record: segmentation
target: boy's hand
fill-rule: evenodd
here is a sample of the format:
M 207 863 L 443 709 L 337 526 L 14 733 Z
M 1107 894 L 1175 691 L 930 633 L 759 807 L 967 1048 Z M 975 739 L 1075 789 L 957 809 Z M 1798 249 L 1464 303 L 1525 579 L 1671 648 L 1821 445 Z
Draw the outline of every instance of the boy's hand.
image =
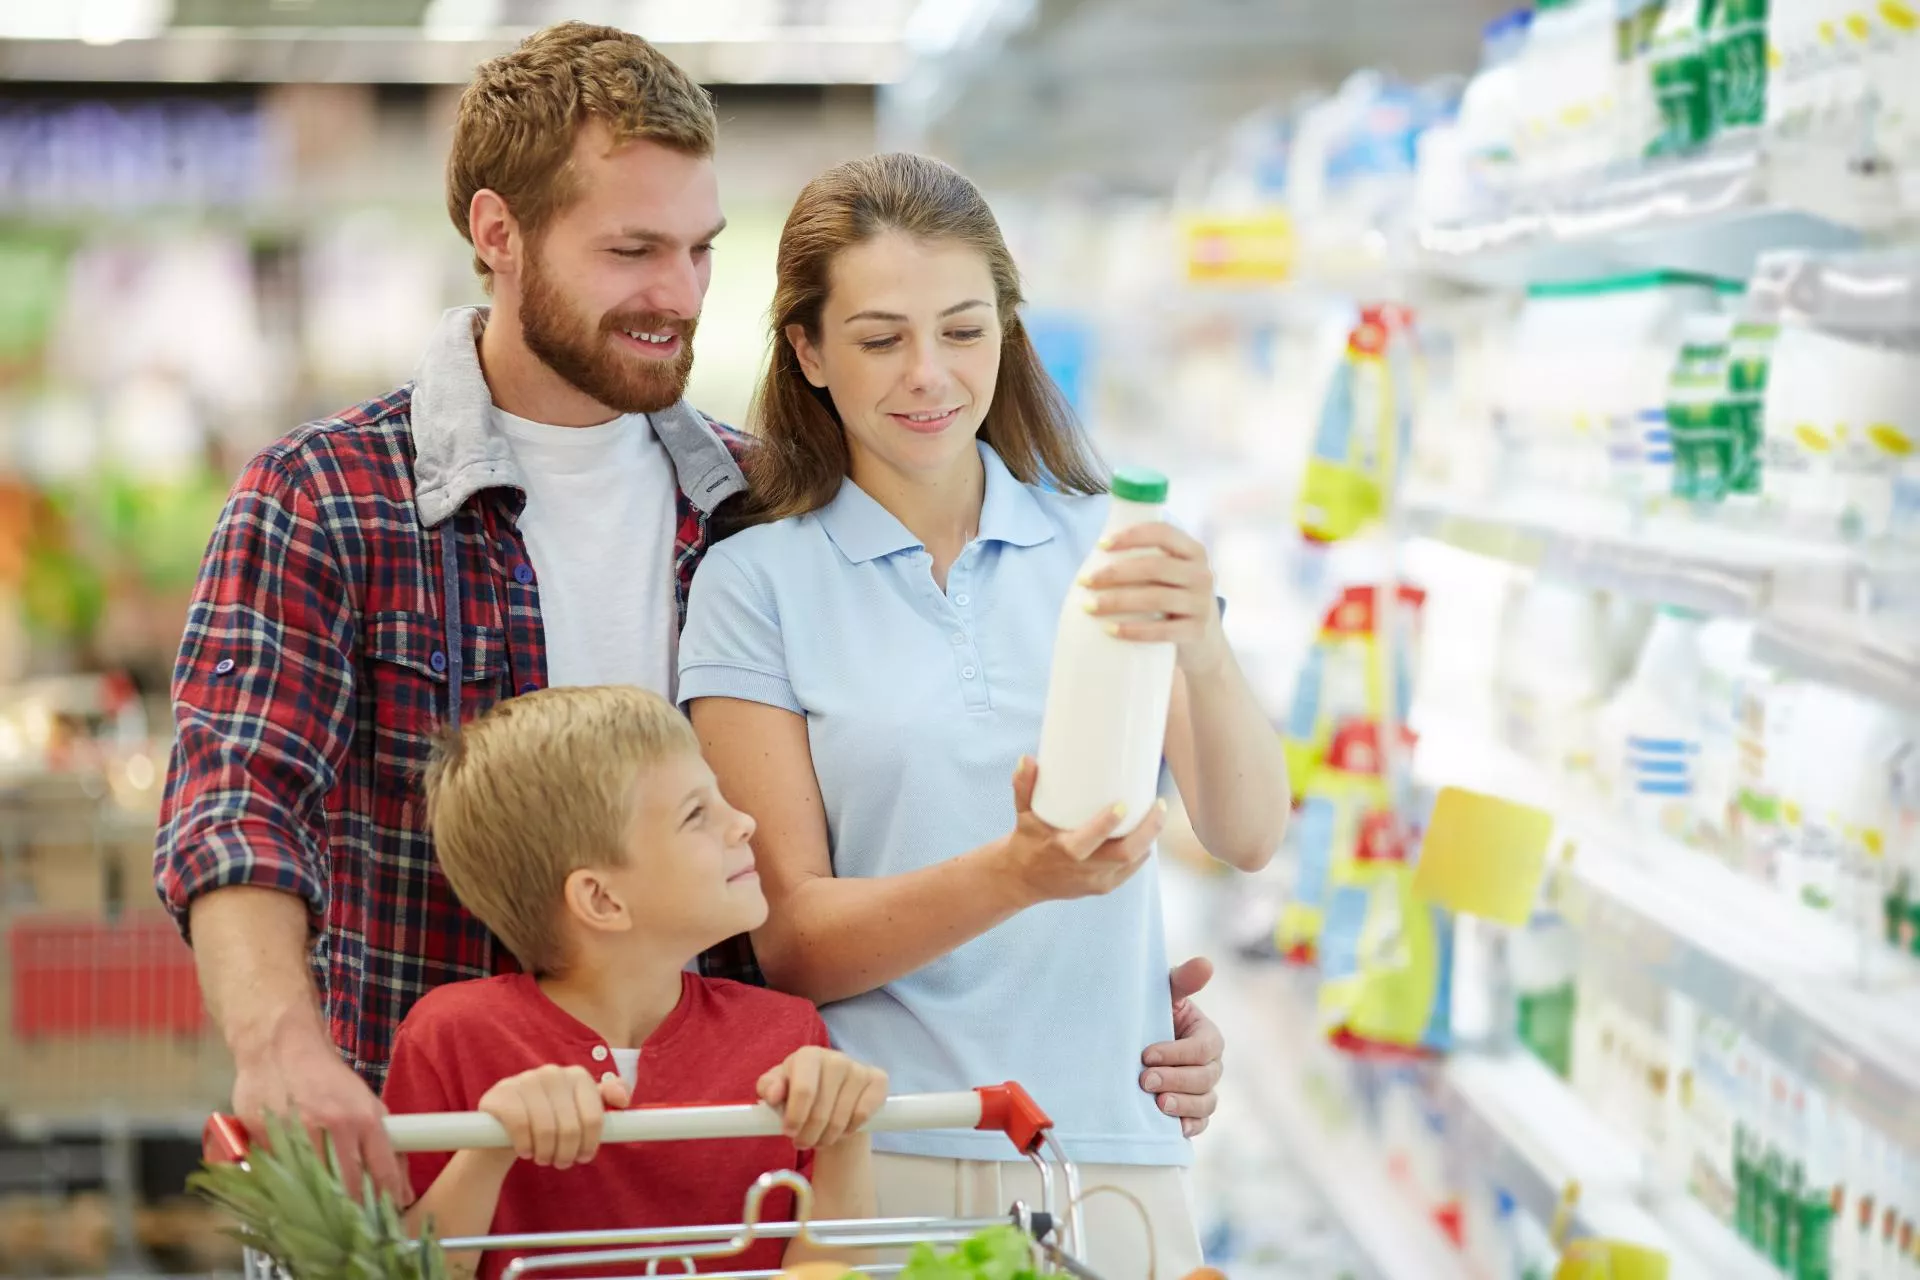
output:
M 617 1075 L 597 1079 L 581 1066 L 546 1065 L 500 1081 L 481 1097 L 478 1108 L 505 1126 L 517 1157 L 562 1170 L 592 1160 L 598 1151 L 606 1109 L 626 1107 L 630 1100 L 628 1087 Z
M 760 1078 L 757 1091 L 761 1100 L 783 1114 L 785 1132 L 799 1150 L 811 1150 L 834 1145 L 866 1124 L 886 1101 L 888 1081 L 885 1071 L 860 1063 L 836 1051 L 808 1045 Z

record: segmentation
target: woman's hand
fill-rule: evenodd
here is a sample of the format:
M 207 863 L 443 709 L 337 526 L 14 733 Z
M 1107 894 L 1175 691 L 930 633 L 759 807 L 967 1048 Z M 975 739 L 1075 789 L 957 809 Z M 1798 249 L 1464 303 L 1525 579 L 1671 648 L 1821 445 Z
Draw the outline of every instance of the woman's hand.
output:
M 1214 578 L 1204 545 L 1165 522 L 1131 526 L 1101 543 L 1103 550 L 1128 553 L 1081 579 L 1079 585 L 1093 593 L 1088 612 L 1109 621 L 1108 631 L 1122 639 L 1145 642 L 1172 642 L 1177 646 L 1178 666 L 1190 676 L 1207 674 L 1223 666 L 1229 655 L 1214 589 Z
M 1051 826 L 1032 812 L 1031 803 L 1039 769 L 1031 758 L 1022 757 L 1013 779 L 1017 816 L 1016 829 L 1000 843 L 1000 851 L 1031 903 L 1106 895 L 1122 885 L 1143 865 L 1166 821 L 1166 804 L 1158 800 L 1137 827 L 1121 839 L 1109 837 L 1125 816 L 1118 807 L 1106 810 L 1076 829 L 1064 830 Z

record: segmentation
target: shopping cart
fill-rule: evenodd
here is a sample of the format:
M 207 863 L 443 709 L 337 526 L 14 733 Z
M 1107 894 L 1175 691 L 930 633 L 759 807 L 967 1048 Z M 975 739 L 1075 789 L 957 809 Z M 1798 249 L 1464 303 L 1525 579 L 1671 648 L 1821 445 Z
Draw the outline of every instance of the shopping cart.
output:
M 645 1267 L 637 1275 L 692 1274 L 695 1261 L 737 1257 L 758 1241 L 801 1237 L 824 1248 L 899 1249 L 922 1243 L 957 1244 L 986 1229 L 1012 1224 L 1030 1239 L 1036 1273 L 1101 1279 L 1080 1260 L 1086 1254 L 1079 1177 L 1054 1138 L 1050 1118 L 1019 1085 L 1009 1083 L 964 1092 L 890 1097 L 867 1126 L 869 1133 L 961 1128 L 1003 1133 L 1038 1170 L 1042 1200 L 1037 1207 L 1016 1201 L 1002 1217 L 811 1220 L 811 1187 L 796 1171 L 764 1174 L 746 1194 L 740 1224 L 451 1238 L 440 1241 L 445 1250 L 556 1251 L 518 1257 L 506 1270 L 506 1280 L 589 1267 Z M 753 1105 L 638 1109 L 610 1112 L 604 1122 L 602 1142 L 651 1142 L 779 1136 L 781 1116 L 766 1105 Z M 511 1145 L 503 1126 L 483 1112 L 390 1115 L 384 1123 L 396 1152 L 498 1149 Z M 246 1164 L 248 1131 L 236 1117 L 215 1114 L 207 1124 L 203 1142 L 209 1162 Z M 766 1222 L 760 1219 L 766 1196 L 782 1188 L 795 1193 L 794 1221 Z M 262 1254 L 247 1252 L 247 1280 L 276 1280 L 275 1268 Z M 724 1272 L 717 1280 L 773 1280 L 778 1271 Z M 899 1273 L 902 1264 L 860 1265 L 859 1270 L 872 1277 Z M 1056 1180 L 1056 1163 L 1064 1186 L 1064 1207 Z

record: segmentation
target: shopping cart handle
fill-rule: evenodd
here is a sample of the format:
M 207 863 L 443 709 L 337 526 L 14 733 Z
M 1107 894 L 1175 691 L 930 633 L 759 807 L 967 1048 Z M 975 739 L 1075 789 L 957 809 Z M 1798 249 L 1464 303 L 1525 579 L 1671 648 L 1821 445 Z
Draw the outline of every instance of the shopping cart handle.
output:
M 906 1095 L 889 1098 L 866 1127 L 868 1132 L 955 1129 L 1003 1132 L 1023 1155 L 1039 1151 L 1053 1122 L 1022 1087 L 1012 1082 L 955 1093 Z M 602 1142 L 680 1141 L 781 1135 L 781 1116 L 771 1108 L 759 1103 L 743 1105 L 671 1107 L 636 1107 L 609 1113 L 603 1127 Z M 439 1152 L 473 1149 L 501 1149 L 510 1145 L 505 1128 L 483 1112 L 445 1112 L 387 1116 L 384 1125 L 396 1152 Z M 211 1163 L 237 1163 L 245 1160 L 251 1141 L 246 1125 L 233 1115 L 216 1114 L 209 1118 L 203 1133 L 204 1156 Z

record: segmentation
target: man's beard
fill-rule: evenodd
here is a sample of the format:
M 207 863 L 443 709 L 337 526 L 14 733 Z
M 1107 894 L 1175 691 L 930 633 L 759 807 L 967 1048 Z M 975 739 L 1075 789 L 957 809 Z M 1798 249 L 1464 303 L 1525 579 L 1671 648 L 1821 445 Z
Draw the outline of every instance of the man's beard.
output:
M 654 413 L 670 407 L 683 398 L 693 365 L 693 338 L 698 321 L 648 313 L 613 313 L 603 318 L 597 329 L 581 319 L 540 268 L 536 255 L 522 281 L 521 326 L 527 347 L 565 381 L 603 405 L 622 413 Z M 671 361 L 651 359 L 619 349 L 618 330 L 680 336 L 680 353 Z

